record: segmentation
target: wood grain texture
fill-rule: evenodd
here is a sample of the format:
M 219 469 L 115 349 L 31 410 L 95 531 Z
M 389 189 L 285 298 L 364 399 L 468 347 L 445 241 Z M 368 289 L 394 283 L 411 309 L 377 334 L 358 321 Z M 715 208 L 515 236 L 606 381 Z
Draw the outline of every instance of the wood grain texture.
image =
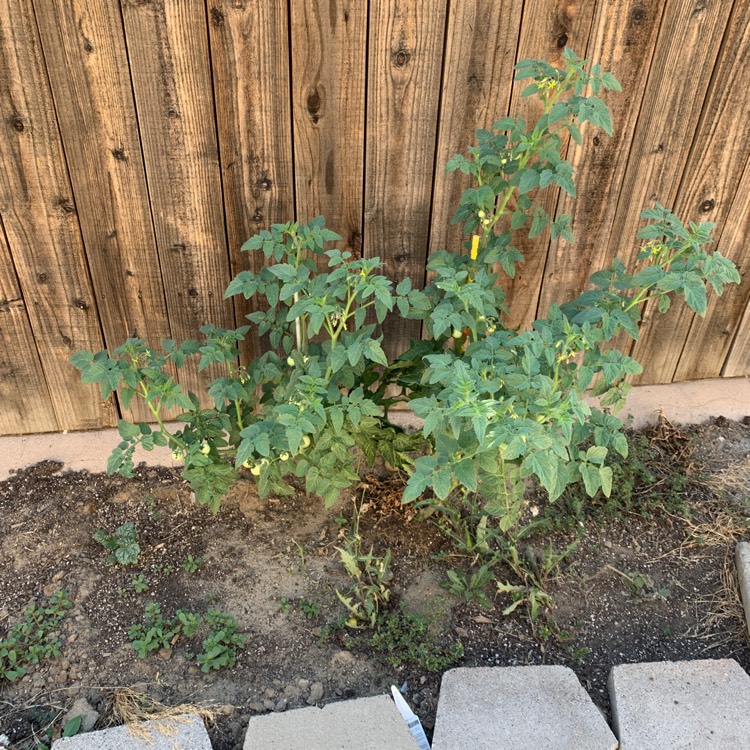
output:
M 46 383 L 27 312 L 16 277 L 4 232 L 0 225 L 0 434 L 9 435 L 57 431 L 58 425 Z
M 517 0 L 467 0 L 449 5 L 448 27 L 444 60 L 444 66 L 430 238 L 430 252 L 445 249 L 459 250 L 464 242 L 462 226 L 450 223 L 463 191 L 471 185 L 471 180 L 459 172 L 445 173 L 444 166 L 455 153 L 466 153 L 468 147 L 475 142 L 474 131 L 479 128 L 490 128 L 495 121 L 507 115 L 512 87 L 522 6 Z
M 677 193 L 728 18 L 732 4 L 715 0 L 668 0 L 640 111 L 639 117 L 610 237 L 609 248 L 611 255 L 619 254 L 626 259 L 633 260 L 639 246 L 632 229 L 641 225 L 639 213 L 657 200 L 665 205 L 672 205 Z
M 609 241 L 608 255 L 619 255 L 629 267 L 634 268 L 639 245 L 635 230 L 643 223 L 639 219 L 639 212 L 657 202 L 673 207 L 691 147 L 714 66 L 732 5 L 712 0 L 669 0 L 666 7 L 631 149 Z M 641 327 L 641 337 L 646 340 L 652 315 L 647 307 Z M 638 358 L 638 347 L 634 347 L 634 355 Z
M 252 235 L 277 223 L 282 223 L 295 218 L 294 201 L 287 4 L 286 0 L 238 3 L 233 0 L 208 0 L 209 31 L 226 221 L 232 276 L 243 270 L 259 271 L 264 260 L 261 253 L 240 253 L 240 247 Z M 257 302 L 237 296 L 235 300 L 235 315 L 239 325 L 244 323 L 244 316 L 257 308 Z M 261 354 L 261 343 L 252 329 L 246 340 L 243 355 L 244 362 Z
M 232 302 L 223 300 L 223 293 L 229 280 L 229 264 L 225 232 L 205 6 L 192 0 L 123 0 L 122 9 L 154 224 L 173 336 L 178 339 L 200 337 L 199 327 L 208 324 L 229 328 L 235 326 Z M 192 362 L 180 371 L 180 382 L 197 393 L 205 392 L 203 386 L 220 373 L 211 367 L 199 375 Z
M 608 266 L 612 259 L 607 255 L 609 239 L 623 177 L 626 167 L 664 7 L 664 0 L 634 0 L 624 3 L 601 2 L 597 4 L 587 57 L 604 70 L 614 73 L 622 85 L 622 93 L 606 92 L 602 94 L 611 112 L 614 132 L 612 138 L 586 124 L 583 128 L 583 145 L 570 144 L 568 158 L 576 170 L 577 199 L 561 192 L 557 206 L 556 217 L 566 213 L 571 215 L 575 241 L 573 247 L 562 238 L 551 244 L 546 266 L 541 282 L 537 317 L 544 317 L 552 303 L 572 300 L 584 290 L 591 273 Z
M 747 160 L 739 187 L 729 208 L 718 243 L 720 251 L 735 262 L 740 270 L 741 285 L 728 287 L 720 299 L 712 293 L 709 298 L 709 306 L 706 318 L 694 317 L 679 364 L 675 380 L 695 379 L 723 375 L 728 377 L 747 376 L 750 372 L 750 245 L 747 240 L 750 235 L 750 160 Z
M 290 10 L 291 18 L 292 100 L 295 148 L 294 152 L 297 216 L 300 222 L 306 222 L 320 214 L 324 215 L 328 226 L 344 238 L 341 244 L 361 254 L 362 242 L 362 205 L 364 158 L 364 128 L 367 30 L 367 0 L 291 0 Z
M 111 404 L 102 404 L 97 390 L 81 383 L 79 374 L 66 360 L 80 349 L 100 350 L 103 345 L 96 303 L 84 255 L 76 207 L 68 177 L 33 9 L 30 0 L 1 0 L 0 5 L 0 111 L 3 117 L 0 132 L 0 212 L 56 417 L 59 429 L 85 429 L 112 425 L 115 417 Z
M 152 222 L 119 6 L 107 0 L 36 0 L 36 14 L 83 237 L 107 348 L 114 349 L 130 337 L 144 338 L 155 344 L 171 335 Z M 138 422 L 152 419 L 149 410 L 137 399 L 125 415 Z
M 417 0 L 407 3 L 402 0 L 372 0 L 370 7 L 364 237 L 364 251 L 367 256 L 381 257 L 385 274 L 395 282 L 409 275 L 415 287 L 422 288 L 428 244 L 430 207 L 434 168 L 442 57 L 446 17 L 446 0 Z M 385 349 L 391 356 L 406 348 L 410 340 L 420 338 L 420 327 L 417 321 L 402 321 L 394 318 L 386 320 L 383 328 Z
M 567 46 L 583 58 L 586 53 L 595 6 L 593 2 L 562 0 L 531 0 L 525 3 L 517 55 L 518 59 L 544 59 L 553 65 L 560 65 L 562 50 Z M 528 328 L 536 317 L 539 292 L 549 250 L 550 234 L 549 228 L 531 241 L 522 231 L 516 234 L 514 243 L 526 260 L 517 266 L 515 278 L 501 281 L 508 296 L 509 314 L 505 324 Z M 524 118 L 528 124 L 533 124 L 542 113 L 542 109 L 536 97 L 521 98 L 521 93 L 529 81 L 519 81 L 514 84 L 511 103 L 511 116 Z M 532 197 L 552 216 L 555 212 L 559 189 L 553 185 L 538 196 L 532 193 Z M 561 153 L 566 155 L 568 138 L 565 132 Z
M 687 162 L 673 210 L 684 221 L 710 221 L 716 223 L 714 234 L 719 250 L 741 264 L 750 258 L 739 246 L 725 247 L 721 237 L 724 224 L 738 207 L 735 199 L 750 152 L 750 86 L 731 84 L 745 79 L 750 61 L 750 3 L 737 3 L 731 16 Z M 659 318 L 638 343 L 634 352 L 645 368 L 639 382 L 652 383 L 697 376 L 688 373 L 704 372 L 698 377 L 714 377 L 719 375 L 734 334 L 731 319 L 737 320 L 739 311 L 736 306 L 744 299 L 742 290 L 728 289 L 728 294 L 717 301 L 711 293 L 711 309 L 702 321 L 684 303 L 676 304 L 662 317 L 649 307 L 646 314 Z

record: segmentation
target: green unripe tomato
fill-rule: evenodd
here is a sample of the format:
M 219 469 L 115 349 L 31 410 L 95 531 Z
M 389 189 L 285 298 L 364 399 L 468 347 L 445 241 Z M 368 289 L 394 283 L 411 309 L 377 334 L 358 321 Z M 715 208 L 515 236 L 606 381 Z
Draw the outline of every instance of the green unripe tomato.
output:
M 245 468 L 250 469 L 253 465 L 249 459 L 244 462 L 243 462 L 242 466 Z
M 250 468 L 250 473 L 254 476 L 259 476 L 261 472 L 261 466 L 260 464 L 256 464 Z
M 483 210 L 479 210 L 478 215 L 478 216 L 480 219 L 484 219 L 486 216 L 486 212 Z
M 172 459 L 175 461 L 180 461 L 184 459 L 185 455 L 183 451 L 179 449 L 176 449 L 172 451 Z
M 452 337 L 455 339 L 459 339 L 463 336 L 463 332 L 461 330 L 457 329 L 453 329 L 452 333 Z
M 280 454 L 279 459 L 279 460 L 283 462 L 287 461 L 290 457 L 290 455 L 288 452 L 284 452 Z
M 289 367 L 293 367 L 295 366 L 295 362 L 293 358 L 290 356 L 289 356 L 286 361 Z
M 302 448 L 304 449 L 308 448 L 311 444 L 311 440 L 309 436 L 305 435 L 302 440 Z
M 210 446 L 207 441 L 204 440 L 201 445 L 200 452 L 204 455 L 208 455 L 210 452 Z

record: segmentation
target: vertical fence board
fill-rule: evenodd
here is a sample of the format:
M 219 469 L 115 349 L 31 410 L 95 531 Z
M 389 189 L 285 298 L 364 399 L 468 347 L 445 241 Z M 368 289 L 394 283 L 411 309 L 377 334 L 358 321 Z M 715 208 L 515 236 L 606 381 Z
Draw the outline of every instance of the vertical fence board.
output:
M 598 3 L 587 57 L 607 71 L 613 72 L 622 85 L 622 93 L 606 92 L 602 94 L 611 112 L 614 132 L 612 138 L 586 124 L 583 129 L 583 145 L 570 144 L 569 158 L 576 172 L 577 199 L 561 192 L 556 217 L 565 213 L 571 214 L 575 237 L 573 247 L 562 238 L 552 244 L 541 285 L 537 316 L 545 316 L 552 303 L 570 300 L 582 292 L 591 273 L 608 265 L 611 260 L 606 253 L 623 175 L 632 141 L 664 6 L 664 0 L 640 0 L 636 3 Z
M 0 435 L 48 432 L 58 430 L 58 425 L 49 395 L 30 323 L 13 268 L 11 257 L 3 231 L 0 226 Z
M 156 342 L 171 335 L 154 236 L 119 7 L 108 0 L 36 0 L 36 14 L 91 274 L 107 346 L 113 350 L 131 336 Z M 137 421 L 150 419 L 150 411 L 136 399 L 126 415 Z
M 634 234 L 640 225 L 639 213 L 657 201 L 667 206 L 673 205 L 695 133 L 711 75 L 732 4 L 691 0 L 674 0 L 667 4 L 644 96 L 610 238 L 608 251 L 611 256 L 619 255 L 630 268 L 634 266 L 639 244 Z M 641 341 L 633 347 L 634 356 L 640 360 L 652 313 L 647 305 L 644 315 Z
M 567 45 L 581 57 L 585 56 L 595 7 L 594 2 L 568 2 L 564 0 L 531 0 L 525 3 L 517 59 L 541 58 L 556 66 L 561 62 L 562 49 Z M 549 228 L 531 241 L 521 232 L 516 235 L 514 244 L 524 256 L 524 262 L 518 265 L 514 279 L 503 279 L 502 283 L 508 296 L 509 315 L 506 324 L 528 328 L 536 316 L 539 292 L 549 249 L 550 233 Z M 541 108 L 535 97 L 521 99 L 521 93 L 529 81 L 519 81 L 514 84 L 511 105 L 511 114 L 515 117 L 523 116 L 528 124 L 533 124 L 542 113 Z M 559 190 L 554 184 L 538 197 L 538 202 L 548 214 L 554 215 Z M 563 156 L 566 152 L 568 136 L 561 133 Z
M 463 242 L 462 226 L 449 224 L 462 193 L 472 182 L 459 172 L 445 174 L 444 165 L 457 152 L 465 153 L 468 146 L 474 143 L 474 131 L 479 128 L 490 128 L 495 121 L 506 114 L 509 106 L 522 6 L 517 0 L 468 0 L 450 5 L 444 64 L 444 68 L 430 239 L 430 253 L 442 249 L 458 250 Z
M 610 253 L 632 260 L 639 247 L 632 228 L 640 226 L 639 213 L 657 200 L 666 206 L 673 203 L 689 152 L 714 64 L 731 7 L 729 3 L 688 0 L 668 0 L 643 100 L 610 238 Z
M 343 245 L 361 253 L 363 172 L 364 168 L 364 130 L 367 15 L 367 0 L 291 0 L 292 109 L 294 122 L 296 203 L 299 222 L 306 222 L 322 213 L 326 218 L 327 225 L 343 237 Z
M 261 3 L 237 3 L 232 0 L 208 0 L 210 41 L 226 220 L 232 275 L 247 269 L 258 272 L 264 262 L 260 253 L 240 253 L 240 247 L 248 237 L 272 225 L 290 220 L 294 217 L 291 117 L 290 108 L 287 0 L 267 0 Z M 244 324 L 243 316 L 257 308 L 257 302 L 234 297 L 237 325 Z M 245 357 L 255 358 L 261 354 L 261 346 L 255 329 L 251 329 L 246 339 Z
M 743 177 L 729 209 L 718 243 L 720 251 L 735 262 L 740 270 L 741 285 L 728 287 L 720 299 L 713 293 L 709 298 L 709 308 L 705 318 L 694 317 L 677 373 L 677 379 L 701 378 L 722 375 L 730 377 L 750 374 L 750 244 L 747 239 L 750 235 L 750 159 L 745 164 Z
M 200 327 L 207 324 L 230 328 L 234 325 L 232 303 L 223 300 L 223 293 L 230 277 L 226 242 L 209 55 L 205 6 L 191 0 L 156 0 L 146 3 L 135 0 L 123 0 L 122 9 L 151 204 L 173 336 L 177 338 L 195 338 Z M 190 389 L 201 393 L 200 385 L 220 373 L 215 367 L 198 374 L 194 362 L 180 370 L 180 381 Z
M 0 132 L 0 211 L 58 423 L 59 429 L 85 429 L 114 424 L 114 414 L 110 405 L 102 404 L 98 393 L 81 383 L 78 373 L 66 360 L 79 349 L 102 349 L 102 341 L 96 303 L 84 256 L 78 219 L 70 185 L 42 55 L 33 9 L 29 0 L 1 0 L 0 9 L 0 108 L 3 117 Z
M 693 140 L 693 146 L 673 210 L 684 221 L 711 221 L 716 223 L 715 238 L 719 239 L 742 177 L 743 169 L 750 153 L 750 86 L 723 84 L 744 79 L 750 63 L 750 3 L 737 3 L 729 23 L 729 31 L 722 46 L 701 118 Z M 701 369 L 713 364 L 713 376 L 718 376 L 735 331 L 727 327 L 726 315 L 736 311 L 728 300 L 738 292 L 735 288 L 715 306 L 712 293 L 712 311 L 716 310 L 719 319 L 712 326 L 710 319 L 696 324 L 696 330 L 711 335 L 698 347 L 696 340 L 685 342 L 695 315 L 685 304 L 675 304 L 670 311 L 650 328 L 636 349 L 637 355 L 644 366 L 643 382 L 656 382 L 664 378 L 673 380 L 680 361 L 697 363 Z M 723 243 L 719 240 L 718 249 L 724 253 Z
M 428 243 L 431 192 L 434 168 L 438 106 L 446 13 L 446 0 L 416 0 L 409 4 L 393 0 L 371 0 L 369 41 L 364 240 L 366 255 L 382 257 L 385 275 L 396 281 L 409 275 L 416 288 L 422 286 Z M 383 326 L 385 351 L 391 356 L 407 347 L 410 339 L 420 338 L 419 322 L 388 319 Z

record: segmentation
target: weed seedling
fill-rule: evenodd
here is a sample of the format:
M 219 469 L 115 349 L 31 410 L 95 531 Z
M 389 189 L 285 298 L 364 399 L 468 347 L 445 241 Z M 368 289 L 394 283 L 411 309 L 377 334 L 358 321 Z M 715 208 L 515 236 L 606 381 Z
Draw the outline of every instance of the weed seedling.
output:
M 321 608 L 319 603 L 313 600 L 301 599 L 299 603 L 300 608 L 303 612 L 308 620 L 314 619 L 321 614 Z
M 0 639 L 0 680 L 14 681 L 26 675 L 29 665 L 39 664 L 43 659 L 60 656 L 61 642 L 59 635 L 59 624 L 72 605 L 67 590 L 63 589 L 51 595 L 46 604 L 40 606 L 32 602 L 23 612 L 21 620 L 13 625 L 4 638 Z
M 475 602 L 485 608 L 490 608 L 490 603 L 483 590 L 494 578 L 490 564 L 484 564 L 477 570 L 468 575 L 462 570 L 447 570 L 448 579 L 443 585 L 452 594 L 463 598 L 469 602 Z
M 213 669 L 233 666 L 236 662 L 237 650 L 245 648 L 245 636 L 236 632 L 236 623 L 230 615 L 216 610 L 209 610 L 205 618 L 210 627 L 209 635 L 202 643 L 203 651 L 197 655 L 197 660 L 201 667 L 201 671 L 206 673 Z
M 140 549 L 134 524 L 130 522 L 126 522 L 116 529 L 114 533 L 110 535 L 106 534 L 103 529 L 97 529 L 92 538 L 110 552 L 106 562 L 107 566 L 116 564 L 127 565 L 135 564 L 139 558 Z
M 202 557 L 194 557 L 190 554 L 188 554 L 184 561 L 182 566 L 185 571 L 190 574 L 195 574 L 199 569 L 202 562 Z
M 365 627 L 374 628 L 382 606 L 388 602 L 390 597 L 390 589 L 387 583 L 390 577 L 391 550 L 387 550 L 383 556 L 375 556 L 372 546 L 366 554 L 362 549 L 359 531 L 359 511 L 355 506 L 353 519 L 349 532 L 345 537 L 345 547 L 335 547 L 342 563 L 351 580 L 351 588 L 347 595 L 336 590 L 336 594 L 349 613 L 347 625 L 354 628 Z
M 286 597 L 282 597 L 279 601 L 277 605 L 277 609 L 284 614 L 289 614 L 293 607 L 294 602 Z
M 133 576 L 130 580 L 130 584 L 137 593 L 143 593 L 149 590 L 149 586 L 148 582 L 143 574 L 138 574 L 137 576 Z

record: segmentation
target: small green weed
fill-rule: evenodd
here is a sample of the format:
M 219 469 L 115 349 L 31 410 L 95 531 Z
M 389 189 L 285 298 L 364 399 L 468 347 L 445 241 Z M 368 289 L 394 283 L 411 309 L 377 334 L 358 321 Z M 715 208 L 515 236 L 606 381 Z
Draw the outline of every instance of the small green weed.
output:
M 67 590 L 61 589 L 50 596 L 46 604 L 39 606 L 33 602 L 24 610 L 21 620 L 13 625 L 4 638 L 0 640 L 0 680 L 14 681 L 27 674 L 27 666 L 37 664 L 43 659 L 60 656 L 61 641 L 58 633 L 60 622 L 72 605 Z
M 376 627 L 366 640 L 362 641 L 353 640 L 353 643 L 364 642 L 382 655 L 390 666 L 398 667 L 408 663 L 429 671 L 442 671 L 463 657 L 463 644 L 459 641 L 453 641 L 444 634 L 436 635 L 430 632 L 430 622 L 428 618 L 408 612 L 401 608 L 380 616 Z
M 149 584 L 144 575 L 142 573 L 131 578 L 130 583 L 134 590 L 138 593 L 143 593 L 149 590 Z
M 156 563 L 151 566 L 151 570 L 157 575 L 168 576 L 173 575 L 176 571 L 175 567 L 169 563 Z
M 202 557 L 195 557 L 189 553 L 183 562 L 182 566 L 185 571 L 190 574 L 195 574 L 201 566 L 202 562 Z
M 491 564 L 484 564 L 475 571 L 468 575 L 463 570 L 447 570 L 448 579 L 443 585 L 452 594 L 463 598 L 468 602 L 475 602 L 485 608 L 490 608 L 491 605 L 484 592 L 485 587 L 494 580 L 494 575 L 491 570 Z
M 353 628 L 375 627 L 381 607 L 388 602 L 390 597 L 390 589 L 387 583 L 390 577 L 391 551 L 387 550 L 382 557 L 374 555 L 372 546 L 366 554 L 362 549 L 359 531 L 359 512 L 355 505 L 353 519 L 343 547 L 336 547 L 340 560 L 351 580 L 351 587 L 348 595 L 336 590 L 336 594 L 349 613 L 346 625 Z
M 670 596 L 671 592 L 670 588 L 666 586 L 657 586 L 653 579 L 650 575 L 636 571 L 628 572 L 623 572 L 611 565 L 606 566 L 620 577 L 631 592 L 635 594 L 640 598 L 647 601 L 665 600 Z
M 282 597 L 279 601 L 277 605 L 277 609 L 284 614 L 289 614 L 294 606 L 294 602 L 286 597 Z
M 315 619 L 321 613 L 321 609 L 320 605 L 317 601 L 305 599 L 300 599 L 299 604 L 300 608 L 308 620 Z
M 209 635 L 202 643 L 203 651 L 197 655 L 197 660 L 201 667 L 201 671 L 206 673 L 213 669 L 217 669 L 234 666 L 238 649 L 243 649 L 246 644 L 245 637 L 241 634 L 236 632 L 236 623 L 231 616 L 218 610 L 209 610 L 205 618 L 210 627 Z
M 201 622 L 200 616 L 185 610 L 178 610 L 173 618 L 165 620 L 161 613 L 161 606 L 157 603 L 152 603 L 145 606 L 144 622 L 135 624 L 129 629 L 128 634 L 131 644 L 138 654 L 139 658 L 145 658 L 149 653 L 162 649 L 170 649 L 177 641 L 181 635 L 190 636 L 197 632 Z
M 114 533 L 110 535 L 106 534 L 103 529 L 98 529 L 93 535 L 93 539 L 98 542 L 106 549 L 110 551 L 106 564 L 111 565 L 118 564 L 125 565 L 136 564 L 140 553 L 140 547 L 137 541 L 137 536 L 134 524 L 130 522 L 126 522 L 116 529 Z
M 129 630 L 128 635 L 132 645 L 140 658 L 146 658 L 149 653 L 163 649 L 171 649 L 182 636 L 189 638 L 199 631 L 204 620 L 198 614 L 184 610 L 178 610 L 173 618 L 165 619 L 161 613 L 161 607 L 157 602 L 145 606 L 144 622 L 133 625 Z M 203 640 L 201 652 L 197 654 L 196 658 L 203 672 L 233 666 L 236 661 L 237 650 L 245 647 L 245 637 L 237 632 L 236 624 L 231 615 L 212 608 L 206 613 L 205 621 L 209 629 L 207 637 Z

